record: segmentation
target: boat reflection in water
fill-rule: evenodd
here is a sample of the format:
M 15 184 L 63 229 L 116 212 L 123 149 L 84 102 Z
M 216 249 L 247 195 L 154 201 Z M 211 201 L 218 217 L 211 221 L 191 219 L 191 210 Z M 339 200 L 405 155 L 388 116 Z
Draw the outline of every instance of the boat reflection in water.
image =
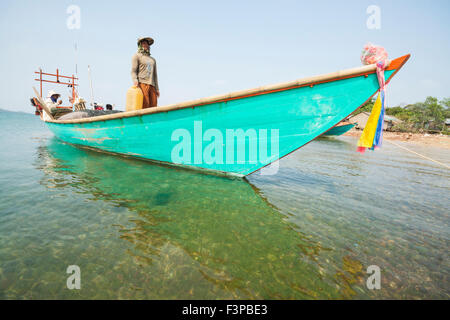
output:
M 71 228 L 72 236 L 81 240 L 62 244 L 72 254 L 62 257 L 63 263 L 73 264 L 74 257 L 81 268 L 83 277 L 83 289 L 75 293 L 64 288 L 54 294 L 61 298 L 87 298 L 206 299 L 229 298 L 268 299 L 332 298 L 349 297 L 349 284 L 355 283 L 360 271 L 347 273 L 346 277 L 326 270 L 326 265 L 319 261 L 318 256 L 329 249 L 324 248 L 309 235 L 297 230 L 296 226 L 288 222 L 288 217 L 266 201 L 257 189 L 244 180 L 213 176 L 176 168 L 160 166 L 137 160 L 113 156 L 71 146 L 53 138 L 40 148 L 36 166 L 45 172 L 40 184 L 66 195 L 66 203 L 76 203 L 67 216 L 59 215 L 62 226 L 69 217 L 77 219 L 77 226 Z

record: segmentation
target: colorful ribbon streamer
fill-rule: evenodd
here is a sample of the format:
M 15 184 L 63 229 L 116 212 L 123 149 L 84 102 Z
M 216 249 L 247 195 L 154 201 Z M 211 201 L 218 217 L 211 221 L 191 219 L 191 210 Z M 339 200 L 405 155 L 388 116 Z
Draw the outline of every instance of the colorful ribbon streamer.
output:
M 383 129 L 385 110 L 385 85 L 384 70 L 386 66 L 386 61 L 379 61 L 377 64 L 377 69 L 376 71 L 379 84 L 379 93 L 365 127 L 361 136 L 358 142 L 357 152 L 364 153 L 366 148 L 373 150 L 382 146 Z

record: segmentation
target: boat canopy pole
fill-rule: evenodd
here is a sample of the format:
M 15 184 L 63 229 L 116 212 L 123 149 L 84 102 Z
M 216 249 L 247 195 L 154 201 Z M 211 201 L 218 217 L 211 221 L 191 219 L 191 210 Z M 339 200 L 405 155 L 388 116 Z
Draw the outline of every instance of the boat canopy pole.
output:
M 95 105 L 94 104 L 94 100 L 93 91 L 92 81 L 91 72 L 90 65 L 88 65 L 88 71 L 90 83 L 91 100 L 91 106 Z
M 78 77 L 78 73 L 77 69 L 78 71 L 77 62 L 78 62 L 77 55 L 77 44 L 75 41 L 74 45 L 75 57 L 75 73 Z

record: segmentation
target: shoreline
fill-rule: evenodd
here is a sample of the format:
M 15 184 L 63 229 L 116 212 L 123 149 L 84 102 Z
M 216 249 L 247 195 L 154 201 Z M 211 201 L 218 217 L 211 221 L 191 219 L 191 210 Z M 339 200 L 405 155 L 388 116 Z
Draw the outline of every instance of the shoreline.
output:
M 414 144 L 441 148 L 450 149 L 450 136 L 438 134 L 428 134 L 396 132 L 384 131 L 383 134 L 383 139 L 395 141 L 405 142 Z M 363 131 L 361 130 L 352 129 L 341 136 L 346 136 L 359 137 Z

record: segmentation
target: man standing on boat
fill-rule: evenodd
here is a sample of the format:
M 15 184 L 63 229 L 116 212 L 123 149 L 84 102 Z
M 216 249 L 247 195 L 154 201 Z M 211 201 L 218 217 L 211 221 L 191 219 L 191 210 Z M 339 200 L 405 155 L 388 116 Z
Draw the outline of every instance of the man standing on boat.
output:
M 146 37 L 144 38 L 139 38 L 137 42 L 138 46 L 138 50 L 132 58 L 132 67 L 131 74 L 134 85 L 142 90 L 144 98 L 143 101 L 143 108 L 157 107 L 157 99 L 159 96 L 159 91 L 157 73 L 156 64 L 156 60 L 150 56 L 150 47 L 154 41 L 151 37 Z

